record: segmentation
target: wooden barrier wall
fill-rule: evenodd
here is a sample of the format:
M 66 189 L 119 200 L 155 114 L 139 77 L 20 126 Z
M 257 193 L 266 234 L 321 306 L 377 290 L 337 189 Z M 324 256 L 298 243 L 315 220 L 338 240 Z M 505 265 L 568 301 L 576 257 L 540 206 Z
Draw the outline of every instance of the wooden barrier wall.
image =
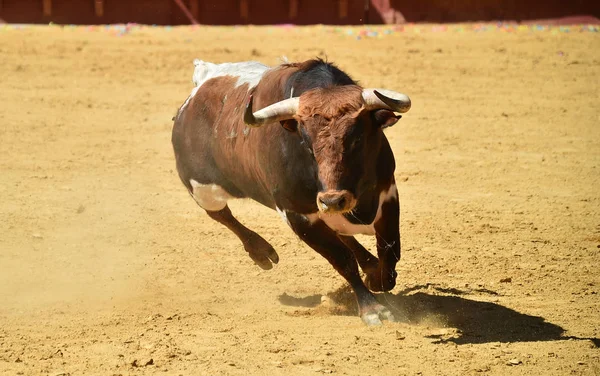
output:
M 199 0 L 179 0 L 201 24 L 225 25 L 240 24 L 280 24 L 284 23 L 303 24 L 344 24 L 422 22 L 449 22 L 542 19 L 586 14 L 600 18 L 600 0 L 410 0 Z M 0 22 L 21 23 L 96 24 L 125 23 L 129 22 L 165 25 L 189 24 L 191 22 L 174 0 L 0 0 Z

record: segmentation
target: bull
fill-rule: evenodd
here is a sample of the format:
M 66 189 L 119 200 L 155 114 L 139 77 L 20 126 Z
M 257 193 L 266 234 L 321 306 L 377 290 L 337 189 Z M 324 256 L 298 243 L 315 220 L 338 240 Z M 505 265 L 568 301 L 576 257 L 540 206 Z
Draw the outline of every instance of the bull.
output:
M 390 310 L 378 302 L 372 292 L 390 291 L 395 285 L 397 275 L 395 268 L 401 254 L 399 226 L 399 199 L 394 177 L 395 159 L 383 130 L 396 123 L 411 106 L 410 100 L 405 94 L 383 89 L 364 89 L 335 65 L 319 59 L 296 63 L 285 63 L 271 68 L 256 62 L 214 64 L 195 59 L 194 88 L 175 116 L 172 139 L 178 174 L 191 196 L 209 217 L 225 226 L 239 238 L 250 257 L 260 268 L 269 269 L 280 260 L 277 252 L 264 238 L 239 222 L 232 214 L 227 204 L 229 199 L 248 198 L 277 211 L 297 236 L 327 260 L 349 284 L 355 293 L 361 318 L 368 325 L 379 325 L 384 320 L 395 320 Z M 358 233 L 376 236 L 377 256 L 373 255 L 354 238 Z M 363 282 L 359 273 L 359 265 L 366 276 Z

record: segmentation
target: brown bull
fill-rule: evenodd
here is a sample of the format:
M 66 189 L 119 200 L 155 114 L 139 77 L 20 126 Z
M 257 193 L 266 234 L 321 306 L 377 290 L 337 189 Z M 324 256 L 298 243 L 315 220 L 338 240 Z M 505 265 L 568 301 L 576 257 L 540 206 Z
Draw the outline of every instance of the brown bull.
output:
M 210 217 L 224 225 L 236 234 L 254 262 L 264 269 L 270 269 L 279 256 L 268 242 L 234 218 L 226 202 L 233 198 L 250 198 L 277 211 L 300 238 L 329 261 L 349 283 L 356 294 L 361 318 L 369 325 L 381 324 L 381 319 L 394 320 L 391 311 L 377 302 L 371 291 L 389 291 L 395 286 L 396 274 L 395 267 L 400 258 L 399 203 L 394 176 L 395 160 L 383 129 L 396 123 L 400 117 L 395 112 L 405 113 L 411 107 L 407 95 L 387 90 L 362 88 L 346 74 L 333 65 L 320 60 L 312 60 L 270 68 L 255 62 L 213 64 L 196 60 L 194 76 L 195 87 L 175 118 L 172 139 L 179 176 L 195 200 Z M 357 234 L 376 235 L 378 258 L 371 254 L 353 236 Z M 364 283 L 360 278 L 358 266 L 367 274 Z

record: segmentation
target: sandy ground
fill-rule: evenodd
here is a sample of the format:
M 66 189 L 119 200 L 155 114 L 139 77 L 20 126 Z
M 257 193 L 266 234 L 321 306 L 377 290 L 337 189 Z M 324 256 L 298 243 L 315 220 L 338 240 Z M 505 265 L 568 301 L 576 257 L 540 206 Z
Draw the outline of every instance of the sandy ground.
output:
M 156 374 L 179 375 L 433 375 L 508 374 L 537 375 L 600 375 L 600 101 L 600 37 L 599 33 L 406 32 L 366 41 L 318 27 L 291 30 L 268 28 L 145 29 L 119 38 L 107 32 L 40 27 L 0 31 L 0 373 L 8 375 L 119 375 Z M 274 65 L 282 54 L 295 61 L 325 55 L 365 85 L 401 90 L 412 96 L 413 109 L 387 133 L 395 153 L 402 209 L 401 225 L 403 252 L 397 288 L 379 297 L 402 321 L 370 329 L 356 316 L 356 305 L 333 268 L 295 237 L 276 213 L 247 200 L 230 204 L 237 217 L 272 243 L 282 259 L 274 270 L 263 271 L 253 264 L 234 236 L 209 219 L 192 201 L 176 176 L 170 139 L 171 117 L 190 91 L 193 57 L 218 62 L 254 59 Z M 373 250 L 372 238 L 360 238 Z

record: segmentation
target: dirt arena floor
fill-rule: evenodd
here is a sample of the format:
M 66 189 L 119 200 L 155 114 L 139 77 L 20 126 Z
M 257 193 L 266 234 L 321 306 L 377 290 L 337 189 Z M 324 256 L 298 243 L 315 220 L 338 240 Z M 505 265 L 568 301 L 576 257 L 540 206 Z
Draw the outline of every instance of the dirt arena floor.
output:
M 600 375 L 600 161 L 600 34 L 588 32 L 403 32 L 365 40 L 319 27 L 302 29 L 268 28 L 147 28 L 119 37 L 110 32 L 52 27 L 0 31 L 0 375 L 318 375 Z M 365 85 L 405 91 L 413 99 L 413 109 L 387 133 L 396 156 L 400 196 L 403 249 L 397 288 L 378 298 L 393 309 L 400 322 L 367 328 L 356 314 L 356 304 L 332 266 L 296 238 L 276 213 L 247 200 L 230 204 L 235 215 L 274 245 L 282 260 L 273 270 L 263 271 L 253 264 L 234 235 L 209 219 L 192 201 L 177 177 L 170 140 L 173 114 L 191 91 L 192 58 L 218 62 L 255 59 L 274 66 L 282 54 L 295 61 L 325 55 Z M 364 236 L 363 242 L 373 250 L 374 240 Z

